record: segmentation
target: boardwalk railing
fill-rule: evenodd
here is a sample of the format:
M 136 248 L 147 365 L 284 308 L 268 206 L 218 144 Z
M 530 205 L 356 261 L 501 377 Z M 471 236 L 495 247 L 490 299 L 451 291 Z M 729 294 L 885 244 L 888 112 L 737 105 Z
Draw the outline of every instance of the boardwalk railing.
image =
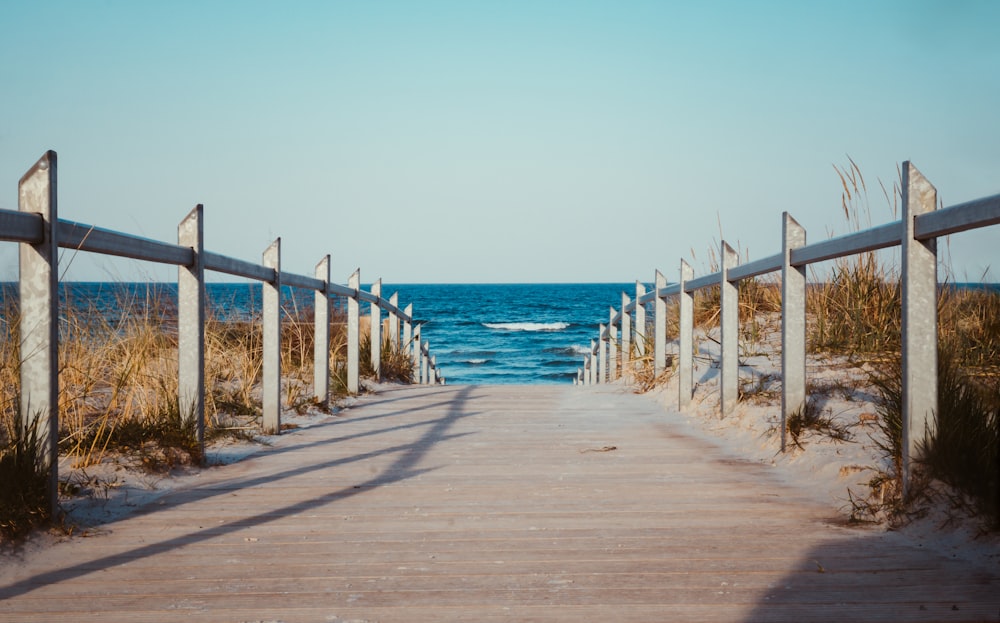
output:
M 330 282 L 330 254 L 317 263 L 313 277 L 282 270 L 280 237 L 264 251 L 261 265 L 213 253 L 204 248 L 203 205 L 196 206 L 179 224 L 177 245 L 57 219 L 57 156 L 49 150 L 19 181 L 19 211 L 0 210 L 0 241 L 19 242 L 20 356 L 20 405 L 22 422 L 39 430 L 40 455 L 48 471 L 50 508 L 55 509 L 57 486 L 58 442 L 58 247 L 178 266 L 178 403 L 181 414 L 194 419 L 199 446 L 204 444 L 206 270 L 262 282 L 263 291 L 262 425 L 265 433 L 278 434 L 281 429 L 281 286 L 315 291 L 315 363 L 314 392 L 317 403 L 328 405 L 330 386 L 329 328 L 332 296 L 347 300 L 347 390 L 353 394 L 360 390 L 360 301 L 368 302 L 371 310 L 371 368 L 380 375 L 382 312 L 388 313 L 389 341 L 410 351 L 413 361 L 413 378 L 420 383 L 438 383 L 439 375 L 427 342 L 420 339 L 420 325 L 413 326 L 412 305 L 400 310 L 395 293 L 388 299 L 381 297 L 381 279 L 373 284 L 371 293 L 360 290 L 360 270 L 350 276 L 347 287 Z
M 655 271 L 654 288 L 649 292 L 637 281 L 634 301 L 623 292 L 620 311 L 611 308 L 608 325 L 601 324 L 599 338 L 593 341 L 576 380 L 582 384 L 601 383 L 618 378 L 637 357 L 645 357 L 647 304 L 653 306 L 652 338 L 654 375 L 665 371 L 667 363 L 666 298 L 678 296 L 679 334 L 677 342 L 678 409 L 687 409 L 693 396 L 693 292 L 714 286 L 720 286 L 720 414 L 729 414 L 738 400 L 738 281 L 778 271 L 781 275 L 782 357 L 781 450 L 785 450 L 787 418 L 804 408 L 806 400 L 806 268 L 809 264 L 902 245 L 901 285 L 902 301 L 903 483 L 906 492 L 911 468 L 923 431 L 932 431 L 937 403 L 937 237 L 1000 223 L 1000 194 L 937 210 L 937 191 L 910 162 L 905 162 L 902 171 L 902 220 L 807 245 L 805 229 L 786 212 L 782 216 L 783 245 L 780 253 L 740 265 L 738 255 L 726 241 L 721 242 L 721 270 L 694 279 L 692 268 L 681 259 L 678 282 L 668 287 L 663 273 Z

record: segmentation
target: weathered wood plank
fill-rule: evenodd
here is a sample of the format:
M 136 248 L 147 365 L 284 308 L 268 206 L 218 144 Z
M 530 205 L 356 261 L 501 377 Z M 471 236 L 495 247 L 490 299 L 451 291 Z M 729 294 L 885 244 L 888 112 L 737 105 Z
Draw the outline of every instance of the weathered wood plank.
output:
M 781 481 L 770 467 L 741 459 L 691 434 L 653 402 L 612 387 L 423 387 L 387 391 L 320 425 L 295 431 L 242 463 L 206 470 L 196 485 L 168 494 L 142 512 L 96 528 L 92 536 L 56 544 L 0 569 L 0 621 L 168 621 L 192 618 L 205 621 L 490 621 L 499 619 L 523 621 L 758 621 L 949 621 L 996 620 L 1000 615 L 1000 574 L 935 554 L 897 534 L 845 527 L 836 509 Z

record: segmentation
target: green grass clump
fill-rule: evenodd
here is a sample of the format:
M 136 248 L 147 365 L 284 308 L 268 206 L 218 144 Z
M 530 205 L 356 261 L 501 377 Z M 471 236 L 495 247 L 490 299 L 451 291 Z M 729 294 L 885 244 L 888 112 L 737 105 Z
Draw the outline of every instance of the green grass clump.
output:
M 884 265 L 873 252 L 837 260 L 828 280 L 807 288 L 807 306 L 813 317 L 808 343 L 811 351 L 854 355 L 863 354 L 879 355 L 886 352 L 898 351 L 900 347 L 901 311 L 901 293 L 898 273 Z
M 37 527 L 46 523 L 51 518 L 48 506 L 48 481 L 46 473 L 41 469 L 41 459 L 39 455 L 37 426 L 25 426 L 20 417 L 4 417 L 4 424 L 0 429 L 0 512 L 0 542 L 20 539 Z
M 938 405 L 934 432 L 924 438 L 921 449 L 921 463 L 931 476 L 949 484 L 969 497 L 978 511 L 991 518 L 996 528 L 1000 528 L 1000 385 L 989 386 L 964 373 L 950 350 L 941 349 L 939 354 Z
M 387 382 L 413 383 L 413 359 L 405 344 L 391 342 L 387 337 L 383 342 L 380 354 L 380 372 L 381 380 Z M 359 350 L 360 366 L 359 370 L 362 377 L 375 379 L 375 371 L 371 364 L 371 339 L 370 334 L 362 334 L 360 341 Z M 345 371 L 344 382 L 346 386 L 346 373 Z

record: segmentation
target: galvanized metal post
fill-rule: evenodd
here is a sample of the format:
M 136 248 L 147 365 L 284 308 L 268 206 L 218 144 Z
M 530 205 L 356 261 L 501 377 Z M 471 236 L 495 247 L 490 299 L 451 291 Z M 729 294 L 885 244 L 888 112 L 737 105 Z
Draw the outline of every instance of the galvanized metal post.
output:
M 693 355 L 694 351 L 693 332 L 693 294 L 686 291 L 686 283 L 693 278 L 693 269 L 685 260 L 681 259 L 679 274 L 679 324 L 678 385 L 679 389 L 678 406 L 679 410 L 683 410 L 690 406 L 693 395 Z
M 204 245 L 203 206 L 199 203 L 178 225 L 178 244 L 193 249 L 193 263 L 188 266 L 178 266 L 178 407 L 182 421 L 194 426 L 200 454 L 204 456 L 205 406 L 205 340 L 206 292 L 204 274 Z
M 723 416 L 729 414 L 735 406 L 738 400 L 738 291 L 737 284 L 729 281 L 728 275 L 730 270 L 738 265 L 738 253 L 724 240 L 721 244 L 720 314 L 721 365 L 720 384 L 720 411 Z
M 590 358 L 590 384 L 593 385 L 597 383 L 597 342 L 590 340 L 590 352 L 588 355 Z
M 782 315 L 782 351 L 781 355 L 782 377 L 782 407 L 780 427 L 781 435 L 781 451 L 785 452 L 787 441 L 787 422 L 796 411 L 801 412 L 806 403 L 806 266 L 795 267 L 791 263 L 791 250 L 806 246 L 806 231 L 786 211 L 783 216 Z
M 585 385 L 589 385 L 591 380 L 590 377 L 589 359 L 589 355 L 585 355 L 583 358 L 583 365 L 581 371 L 581 384 Z
M 19 181 L 18 190 L 19 211 L 40 214 L 42 222 L 42 238 L 35 243 L 19 243 L 20 353 L 20 418 L 26 430 L 32 430 L 37 434 L 39 466 L 47 472 L 47 493 L 48 509 L 53 517 L 57 513 L 58 489 L 58 321 L 57 154 L 48 150 Z
M 658 292 L 666 287 L 666 277 L 658 270 L 656 270 L 654 280 L 654 292 L 656 295 L 654 299 L 654 376 L 659 376 L 666 368 L 666 303 Z
M 639 302 L 646 293 L 645 285 L 640 282 L 636 281 L 636 299 L 635 308 L 634 327 L 633 331 L 635 336 L 634 343 L 634 347 L 636 355 L 635 370 L 641 369 L 642 361 L 646 354 L 645 345 L 645 338 L 647 330 L 646 324 L 645 305 Z
M 429 342 L 423 341 L 421 344 L 421 380 L 423 384 L 430 384 L 429 367 Z
M 376 382 L 381 381 L 381 359 L 382 339 L 381 335 L 382 321 L 380 302 L 381 298 L 381 279 L 378 279 L 372 286 L 371 293 L 380 301 L 375 303 L 370 303 L 370 342 L 371 364 Z
M 608 360 L 609 364 L 608 382 L 612 382 L 617 380 L 617 361 L 619 356 L 618 349 L 617 327 L 614 323 L 614 317 L 616 314 L 614 307 L 610 307 L 608 328 L 609 356 Z
M 360 390 L 360 369 L 359 360 L 360 320 L 359 300 L 360 282 L 360 269 L 358 269 L 349 277 L 348 287 L 354 291 L 354 295 L 348 298 L 347 305 L 348 309 L 347 328 L 347 389 L 350 394 L 357 394 Z
M 603 337 L 605 333 L 605 326 L 602 322 L 599 326 L 598 353 L 598 383 L 603 383 L 607 382 L 607 360 L 607 340 Z
M 315 271 L 316 278 L 322 281 L 324 285 L 322 291 L 316 291 L 314 298 L 314 396 L 317 403 L 324 408 L 328 408 L 329 402 L 330 368 L 330 297 L 331 259 L 330 255 L 326 255 L 317 265 Z
M 629 364 L 632 360 L 631 349 L 631 336 L 632 330 L 631 323 L 632 317 L 627 308 L 631 301 L 628 295 L 622 291 L 621 298 L 622 313 L 620 331 L 621 339 L 621 367 L 623 376 L 627 375 L 630 368 Z
M 398 350 L 400 338 L 400 317 L 394 312 L 389 312 L 388 317 L 389 342 L 394 349 Z M 394 293 L 390 296 L 389 301 L 391 306 L 398 309 L 398 293 Z
M 413 379 L 416 384 L 421 384 L 421 360 L 422 356 L 421 349 L 421 326 L 417 324 L 414 328 L 413 343 L 413 357 L 412 361 L 413 369 Z
M 412 315 L 413 311 L 412 304 L 409 304 L 404 310 L 406 317 L 403 322 L 402 350 L 407 353 L 412 353 Z
M 431 356 L 430 361 L 431 379 L 430 384 L 434 385 L 438 384 L 438 374 L 436 362 L 436 356 Z
M 281 336 L 281 302 L 280 298 L 281 280 L 280 255 L 281 239 L 277 238 L 263 253 L 263 265 L 274 270 L 273 282 L 262 282 L 263 341 L 262 358 L 262 429 L 267 434 L 279 434 L 281 425 L 281 354 L 280 350 Z
M 902 414 L 903 490 L 904 498 L 910 495 L 912 471 L 921 444 L 936 433 L 935 415 L 938 407 L 937 350 L 937 272 L 936 238 L 917 240 L 914 235 L 915 216 L 935 211 L 937 204 L 936 188 L 908 161 L 903 163 L 902 178 L 903 230 L 901 234 L 902 254 Z

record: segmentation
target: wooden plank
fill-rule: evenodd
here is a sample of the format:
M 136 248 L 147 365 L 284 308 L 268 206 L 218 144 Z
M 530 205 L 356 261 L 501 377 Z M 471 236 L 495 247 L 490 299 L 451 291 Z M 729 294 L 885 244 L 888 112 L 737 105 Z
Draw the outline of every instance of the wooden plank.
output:
M 781 481 L 769 466 L 745 460 L 687 431 L 679 415 L 664 412 L 655 402 L 608 385 L 584 389 L 567 386 L 501 387 L 421 386 L 362 397 L 359 405 L 316 426 L 291 431 L 241 463 L 205 470 L 192 486 L 167 494 L 137 514 L 94 528 L 91 536 L 58 543 L 0 567 L 0 621 L 172 621 L 192 618 L 209 621 L 489 621 L 501 619 L 523 621 L 744 621 L 767 620 L 933 621 L 994 620 L 1000 612 L 1000 574 L 935 554 L 898 534 L 846 527 L 836 509 Z

